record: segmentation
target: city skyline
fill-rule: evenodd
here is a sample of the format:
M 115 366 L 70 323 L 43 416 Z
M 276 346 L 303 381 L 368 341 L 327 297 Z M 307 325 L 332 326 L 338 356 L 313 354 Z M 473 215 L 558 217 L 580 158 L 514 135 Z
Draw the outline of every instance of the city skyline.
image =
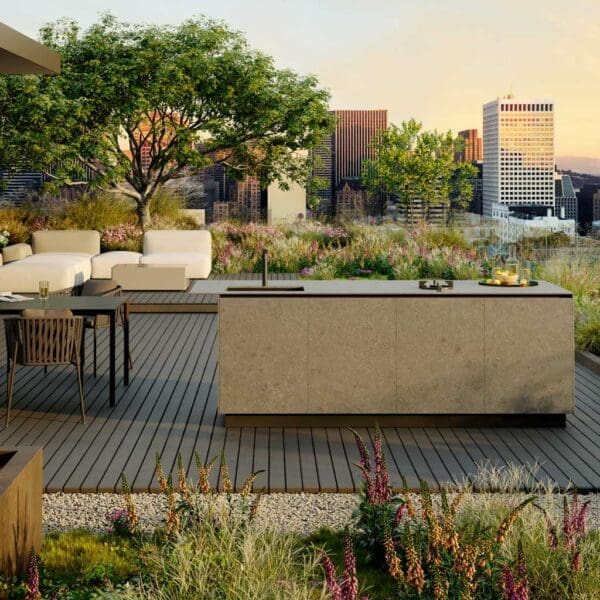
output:
M 278 65 L 317 75 L 323 86 L 332 91 L 331 109 L 389 109 L 389 121 L 395 123 L 414 117 L 430 129 L 457 131 L 476 128 L 482 130 L 482 103 L 511 92 L 520 97 L 551 97 L 556 105 L 556 153 L 561 167 L 561 157 L 582 157 L 581 163 L 600 173 L 600 81 L 596 74 L 600 61 L 596 43 L 600 35 L 600 3 L 589 0 L 577 0 L 567 6 L 555 0 L 520 3 L 509 0 L 496 7 L 468 0 L 457 0 L 450 5 L 430 0 L 403 3 L 381 0 L 368 2 L 265 0 L 260 9 L 238 0 L 217 5 L 205 1 L 175 0 L 167 4 L 158 0 L 134 1 L 124 5 L 116 0 L 92 0 L 83 6 L 73 0 L 61 0 L 51 3 L 32 0 L 26 5 L 15 5 L 4 22 L 33 37 L 43 24 L 66 16 L 77 20 L 84 28 L 98 19 L 99 12 L 110 11 L 119 18 L 133 22 L 176 23 L 197 14 L 223 19 L 233 28 L 244 32 L 251 45 L 273 56 Z

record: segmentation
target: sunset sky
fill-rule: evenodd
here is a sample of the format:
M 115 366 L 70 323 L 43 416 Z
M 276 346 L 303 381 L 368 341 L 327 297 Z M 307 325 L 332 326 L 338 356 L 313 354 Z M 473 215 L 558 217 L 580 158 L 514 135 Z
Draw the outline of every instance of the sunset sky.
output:
M 7 24 L 35 38 L 40 25 L 64 16 L 74 18 L 85 26 L 96 20 L 99 12 L 108 11 L 131 22 L 175 23 L 197 14 L 223 19 L 232 27 L 244 32 L 252 45 L 275 57 L 278 65 L 316 74 L 332 94 L 332 108 L 387 108 L 392 123 L 415 117 L 428 128 L 457 130 L 481 126 L 482 103 L 512 91 L 518 97 L 553 98 L 556 104 L 556 153 L 560 156 L 592 157 L 600 162 L 600 0 L 384 0 L 136 0 L 30 0 L 13 4 L 0 17 Z

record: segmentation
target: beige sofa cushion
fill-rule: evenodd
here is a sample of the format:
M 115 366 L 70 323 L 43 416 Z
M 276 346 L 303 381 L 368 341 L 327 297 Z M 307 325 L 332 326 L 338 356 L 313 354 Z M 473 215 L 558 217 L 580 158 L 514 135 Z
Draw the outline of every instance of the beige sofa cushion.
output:
M 144 254 L 140 260 L 140 264 L 153 265 L 185 265 L 187 278 L 207 278 L 211 271 L 212 259 L 212 242 L 210 232 L 206 230 L 159 230 L 157 231 L 149 231 L 144 234 L 143 247 Z
M 64 253 L 81 253 L 91 255 L 95 255 L 100 253 L 100 236 L 99 232 L 91 230 L 60 230 L 56 231 L 37 231 L 32 233 L 32 248 L 34 254 L 45 253 L 53 253 L 57 252 Z
M 126 251 L 111 251 L 96 255 L 91 259 L 92 269 L 92 279 L 110 279 L 112 276 L 112 267 L 119 264 L 139 264 L 141 256 L 141 253 Z
M 190 252 L 211 255 L 211 236 L 209 231 L 205 230 L 158 230 L 156 231 L 149 231 L 144 234 L 143 245 L 143 254 Z
M 22 259 L 32 254 L 32 247 L 28 244 L 22 243 L 18 243 L 6 247 L 2 249 L 2 262 L 7 263 Z
M 56 291 L 74 287 L 82 284 L 91 277 L 91 263 L 89 254 L 65 253 L 42 253 L 33 255 L 0 267 L 0 290 L 20 293 L 37 293 L 39 289 L 39 280 L 48 280 L 50 291 Z

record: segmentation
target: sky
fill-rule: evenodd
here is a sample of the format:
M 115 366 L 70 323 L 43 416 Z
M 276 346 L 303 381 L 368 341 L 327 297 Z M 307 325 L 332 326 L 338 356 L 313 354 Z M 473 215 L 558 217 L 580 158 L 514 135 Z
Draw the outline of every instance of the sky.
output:
M 0 0 L 0 20 L 34 38 L 40 26 L 61 17 L 75 18 L 84 27 L 96 21 L 99 13 L 109 11 L 125 21 L 175 24 L 198 14 L 225 20 L 231 28 L 244 32 L 251 45 L 273 56 L 279 66 L 292 68 L 302 73 L 314 73 L 332 95 L 331 108 L 388 108 L 390 121 L 397 124 L 414 116 L 428 129 L 457 130 L 482 127 L 482 103 L 511 92 L 518 98 L 551 98 L 556 104 L 556 155 L 597 159 L 600 171 L 600 0 L 397 0 L 93 0 L 30 0 L 18 3 Z

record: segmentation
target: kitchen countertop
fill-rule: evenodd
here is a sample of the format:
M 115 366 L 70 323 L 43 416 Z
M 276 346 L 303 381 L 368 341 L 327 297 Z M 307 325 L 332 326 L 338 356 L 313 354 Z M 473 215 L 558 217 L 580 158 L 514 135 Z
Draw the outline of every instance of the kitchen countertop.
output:
M 476 280 L 463 280 L 454 282 L 454 288 L 441 291 L 419 289 L 417 280 L 274 280 L 269 282 L 270 291 L 242 290 L 228 291 L 227 288 L 260 287 L 262 282 L 255 280 L 207 280 L 196 282 L 191 293 L 214 294 L 226 297 L 245 297 L 280 296 L 303 297 L 316 296 L 320 297 L 335 296 L 349 297 L 356 296 L 372 296 L 413 297 L 417 296 L 448 297 L 572 297 L 572 292 L 541 280 L 537 286 L 527 287 L 483 286 Z M 303 287 L 304 291 L 286 291 L 280 289 L 288 287 Z

